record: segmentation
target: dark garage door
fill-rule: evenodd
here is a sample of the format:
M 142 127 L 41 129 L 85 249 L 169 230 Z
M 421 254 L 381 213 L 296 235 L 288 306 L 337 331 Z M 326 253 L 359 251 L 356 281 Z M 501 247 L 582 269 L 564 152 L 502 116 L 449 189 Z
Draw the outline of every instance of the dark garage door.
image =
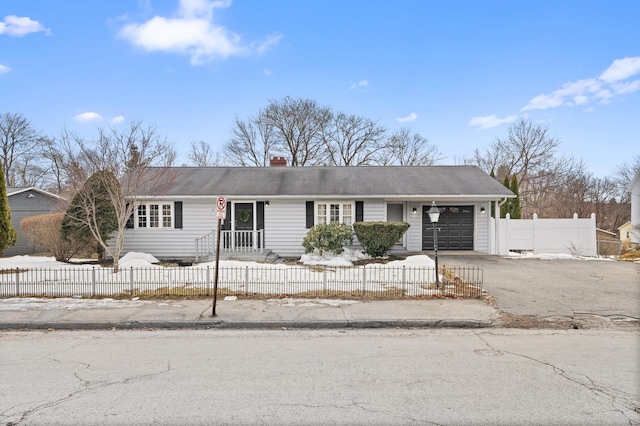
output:
M 474 218 L 474 206 L 445 206 L 440 208 L 440 216 L 437 224 L 438 232 L 438 248 L 441 250 L 473 250 Z M 423 215 L 422 250 L 433 250 L 433 226 L 428 215 L 429 205 L 423 206 Z

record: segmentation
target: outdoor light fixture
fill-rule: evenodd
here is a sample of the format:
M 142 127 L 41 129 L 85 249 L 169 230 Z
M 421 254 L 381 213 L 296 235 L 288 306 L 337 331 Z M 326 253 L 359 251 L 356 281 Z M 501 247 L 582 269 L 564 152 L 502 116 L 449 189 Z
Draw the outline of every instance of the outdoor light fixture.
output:
M 265 203 L 266 206 L 269 206 L 270 205 L 270 201 L 268 200 L 266 200 Z
M 480 208 L 480 213 L 485 213 L 485 208 L 483 207 Z
M 417 212 L 417 208 L 415 207 L 413 207 L 412 212 L 414 214 L 418 213 Z
M 430 219 L 433 225 L 434 250 L 435 264 L 435 271 L 436 289 L 440 288 L 439 281 L 438 255 L 437 229 L 436 226 L 439 219 L 440 211 L 436 204 L 434 200 L 428 212 Z

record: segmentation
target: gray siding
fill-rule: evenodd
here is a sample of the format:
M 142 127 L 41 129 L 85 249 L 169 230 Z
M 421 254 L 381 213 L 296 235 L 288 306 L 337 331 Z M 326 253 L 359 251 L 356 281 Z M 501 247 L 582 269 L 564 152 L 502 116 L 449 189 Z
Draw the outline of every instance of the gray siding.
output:
M 407 205 L 407 221 L 410 225 L 410 227 L 407 231 L 406 235 L 407 245 L 406 247 L 409 252 L 418 252 L 422 251 L 422 203 L 416 202 L 409 202 Z M 413 212 L 413 207 L 417 210 L 415 214 Z
M 269 206 L 265 206 L 265 247 L 281 256 L 299 256 L 304 253 L 302 242 L 308 231 L 306 227 L 306 207 L 305 202 L 312 200 L 300 199 L 295 200 L 271 200 Z
M 142 252 L 151 254 L 160 259 L 195 258 L 195 240 L 216 228 L 215 206 L 215 198 L 210 200 L 183 200 L 183 229 L 126 229 L 124 242 L 123 255 L 129 252 Z M 181 200 L 170 200 L 172 202 Z
M 24 219 L 28 217 L 51 213 L 58 204 L 59 200 L 33 190 L 29 190 L 12 195 L 8 197 L 8 202 L 11 213 L 11 218 L 12 226 L 16 229 L 18 238 L 16 245 L 5 249 L 1 255 L 4 257 L 33 254 L 40 251 L 30 243 L 21 231 L 20 222 Z
M 490 202 L 486 203 L 480 203 L 476 205 L 474 209 L 475 213 L 475 223 L 474 227 L 475 231 L 474 242 L 474 250 L 487 253 L 489 252 L 489 234 L 490 224 L 489 220 L 491 215 L 490 212 Z M 481 208 L 485 209 L 484 213 L 480 212 Z

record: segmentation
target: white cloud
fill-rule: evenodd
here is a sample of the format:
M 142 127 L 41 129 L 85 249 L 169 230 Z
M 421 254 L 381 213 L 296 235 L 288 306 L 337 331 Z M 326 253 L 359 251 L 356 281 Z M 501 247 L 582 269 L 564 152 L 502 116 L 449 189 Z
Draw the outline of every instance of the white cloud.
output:
M 98 114 L 94 112 L 87 112 L 76 115 L 72 118 L 77 121 L 82 123 L 91 122 L 95 122 L 102 121 L 102 117 Z
M 411 122 L 415 121 L 418 117 L 418 116 L 416 113 L 412 112 L 412 113 L 405 117 L 395 119 L 397 120 L 395 121 L 402 122 Z
M 368 87 L 368 80 L 362 80 L 358 82 L 353 84 L 350 86 L 350 90 L 352 90 L 358 87 L 362 87 L 364 88 Z
M 4 74 L 8 73 L 13 70 L 9 67 L 2 64 L 0 64 L 0 74 Z
M 618 59 L 614 60 L 610 67 L 605 70 L 599 77 L 600 80 L 607 82 L 614 82 L 626 79 L 640 73 L 640 56 L 635 57 L 626 57 L 622 59 Z
M 110 121 L 111 124 L 119 124 L 124 122 L 125 121 L 125 117 L 121 115 L 119 116 L 113 117 Z
M 505 123 L 509 123 L 514 121 L 517 119 L 517 115 L 511 115 L 504 118 L 498 118 L 495 114 L 487 116 L 480 116 L 474 117 L 469 121 L 469 125 L 477 127 L 477 130 L 493 128 Z
M 48 35 L 51 31 L 39 22 L 28 17 L 19 17 L 15 15 L 9 15 L 4 17 L 3 21 L 0 24 L 0 34 L 6 34 L 13 37 L 20 37 L 37 32 L 43 32 Z
M 640 90 L 640 79 L 623 81 L 640 74 L 640 56 L 614 60 L 610 66 L 596 78 L 589 78 L 563 84 L 561 88 L 554 91 L 549 94 L 541 94 L 531 99 L 520 111 L 525 111 L 539 109 L 541 110 L 563 106 L 587 105 L 592 99 L 601 103 L 608 103 L 616 97 L 626 95 Z
M 191 64 L 200 65 L 215 58 L 226 58 L 231 56 L 249 54 L 255 52 L 261 54 L 280 41 L 281 35 L 271 35 L 264 40 L 247 45 L 243 43 L 239 35 L 213 22 L 214 9 L 222 9 L 230 6 L 231 1 L 191 0 L 181 0 L 175 17 L 169 17 L 155 16 L 144 23 L 131 23 L 126 25 L 119 31 L 119 35 L 136 46 L 148 51 L 164 51 L 180 53 L 189 55 Z

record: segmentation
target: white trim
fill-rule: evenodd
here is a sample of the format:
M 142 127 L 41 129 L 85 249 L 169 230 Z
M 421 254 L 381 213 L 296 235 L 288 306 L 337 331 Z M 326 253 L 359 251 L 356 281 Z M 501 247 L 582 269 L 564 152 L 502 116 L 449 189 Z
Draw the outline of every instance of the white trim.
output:
M 41 189 L 31 186 L 29 187 L 19 188 L 16 190 L 12 192 L 7 192 L 8 197 L 29 191 L 33 191 L 61 200 L 65 200 L 64 196 L 57 195 Z

